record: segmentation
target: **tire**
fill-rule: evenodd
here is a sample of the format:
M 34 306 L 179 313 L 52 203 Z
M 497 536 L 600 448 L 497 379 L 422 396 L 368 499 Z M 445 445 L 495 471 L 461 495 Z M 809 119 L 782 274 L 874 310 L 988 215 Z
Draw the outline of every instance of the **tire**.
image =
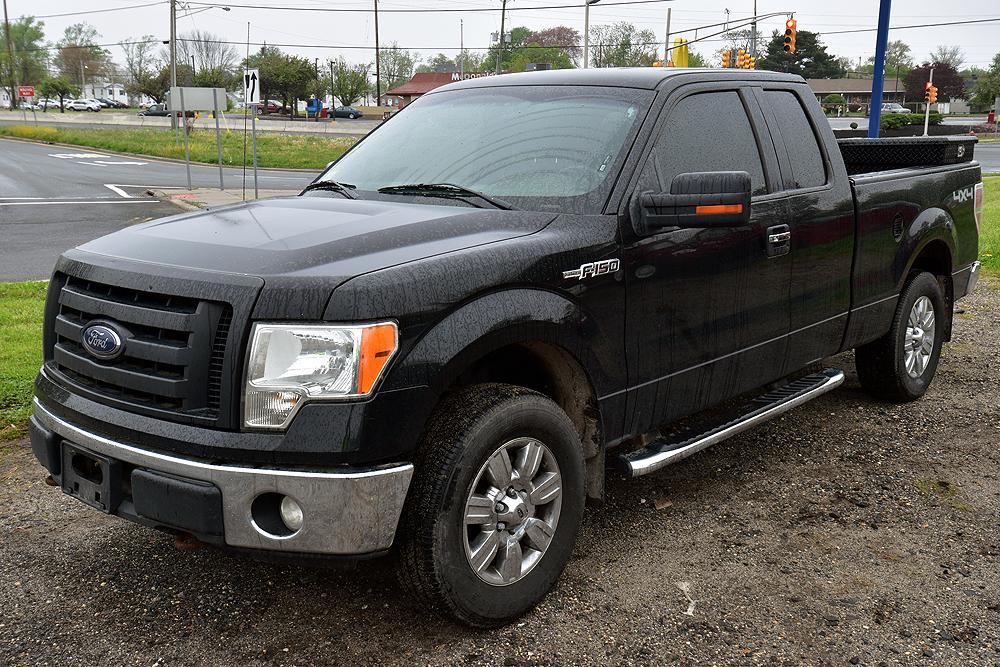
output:
M 400 584 L 429 608 L 470 626 L 488 628 L 507 624 L 533 607 L 545 595 L 563 571 L 573 548 L 585 506 L 584 463 L 580 439 L 567 415 L 551 399 L 527 389 L 503 384 L 483 384 L 460 390 L 442 402 L 430 422 L 416 460 L 416 471 L 398 531 L 396 569 Z M 501 450 L 506 451 L 511 463 L 509 485 L 516 490 L 500 496 L 496 475 L 503 477 Z M 527 471 L 534 467 L 535 472 L 523 475 L 531 482 L 522 482 L 516 471 Z M 467 514 L 474 519 L 467 525 Z
M 900 297 L 889 332 L 881 338 L 856 349 L 856 367 L 862 387 L 875 398 L 900 403 L 916 400 L 926 392 L 935 374 L 942 348 L 947 313 L 942 289 L 933 275 L 924 272 L 915 275 L 907 284 Z M 919 345 L 919 352 L 909 348 Z M 933 326 L 927 327 L 929 321 Z
M 348 118 L 354 120 L 352 119 L 356 119 L 358 117 L 354 114 L 349 114 Z

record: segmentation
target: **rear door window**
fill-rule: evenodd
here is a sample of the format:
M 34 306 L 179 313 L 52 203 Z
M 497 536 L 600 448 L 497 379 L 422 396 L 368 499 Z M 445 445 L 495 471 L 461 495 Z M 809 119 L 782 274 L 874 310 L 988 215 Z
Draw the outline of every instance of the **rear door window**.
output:
M 765 90 L 764 96 L 772 114 L 777 121 L 787 154 L 787 163 L 791 168 L 792 181 L 789 187 L 797 189 L 824 186 L 827 182 L 827 176 L 822 152 L 814 130 L 799 99 L 793 92 L 785 90 Z

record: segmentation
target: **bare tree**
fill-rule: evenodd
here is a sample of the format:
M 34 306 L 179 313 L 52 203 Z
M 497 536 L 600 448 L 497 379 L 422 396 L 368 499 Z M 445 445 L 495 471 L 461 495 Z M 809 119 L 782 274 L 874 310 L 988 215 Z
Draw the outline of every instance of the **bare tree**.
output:
M 137 94 L 136 91 L 144 87 L 147 81 L 152 78 L 161 66 L 154 52 L 155 46 L 159 41 L 152 35 L 145 35 L 137 40 L 123 42 L 121 46 L 124 52 L 125 60 L 125 83 L 127 91 L 132 95 Z
M 930 61 L 933 63 L 941 63 L 949 65 L 956 70 L 959 70 L 964 62 L 965 54 L 963 50 L 960 46 L 938 46 L 935 50 L 930 53 Z
M 180 35 L 178 42 L 178 51 L 187 63 L 194 55 L 196 71 L 209 70 L 224 72 L 230 72 L 234 69 L 238 60 L 238 54 L 236 49 L 233 45 L 225 43 L 223 37 L 199 29 Z

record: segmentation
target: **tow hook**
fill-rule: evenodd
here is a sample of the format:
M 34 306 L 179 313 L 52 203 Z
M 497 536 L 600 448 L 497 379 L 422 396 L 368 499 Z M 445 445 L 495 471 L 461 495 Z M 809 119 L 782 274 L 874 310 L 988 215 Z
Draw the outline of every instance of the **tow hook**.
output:
M 176 536 L 174 542 L 174 546 L 178 551 L 187 552 L 191 552 L 199 550 L 205 547 L 206 545 L 193 536 L 187 533 L 183 533 Z

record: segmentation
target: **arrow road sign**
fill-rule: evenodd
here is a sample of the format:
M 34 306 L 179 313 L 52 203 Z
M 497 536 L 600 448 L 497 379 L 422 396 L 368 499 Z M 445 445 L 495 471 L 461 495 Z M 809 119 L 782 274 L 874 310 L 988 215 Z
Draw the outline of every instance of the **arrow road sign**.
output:
M 259 69 L 250 69 L 245 71 L 244 78 L 244 97 L 246 104 L 260 104 Z

